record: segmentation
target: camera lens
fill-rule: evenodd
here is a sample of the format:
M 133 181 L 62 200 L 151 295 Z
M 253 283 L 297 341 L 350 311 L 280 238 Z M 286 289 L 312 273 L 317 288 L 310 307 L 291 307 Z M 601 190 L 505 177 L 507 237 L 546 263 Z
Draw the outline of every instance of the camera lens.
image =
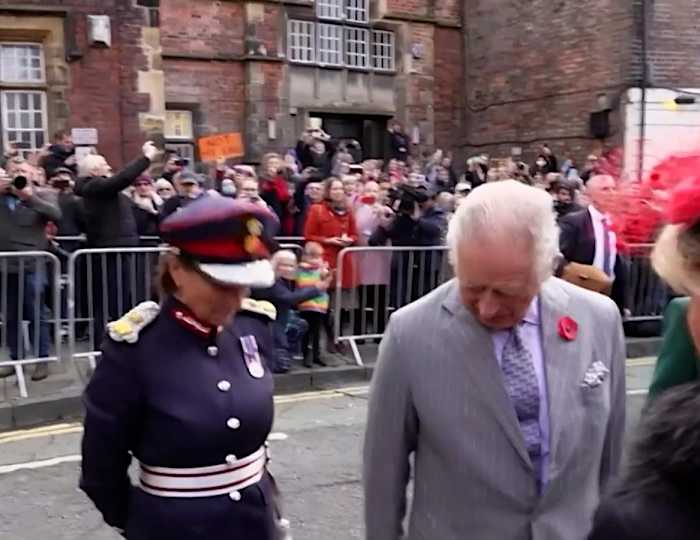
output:
M 22 190 L 26 187 L 28 182 L 26 177 L 21 175 L 15 177 L 12 182 L 12 186 L 17 190 Z

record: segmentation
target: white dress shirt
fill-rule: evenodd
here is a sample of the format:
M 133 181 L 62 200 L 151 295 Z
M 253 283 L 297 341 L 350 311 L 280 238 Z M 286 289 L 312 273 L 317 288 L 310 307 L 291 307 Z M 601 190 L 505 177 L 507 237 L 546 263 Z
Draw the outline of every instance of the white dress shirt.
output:
M 611 218 L 597 210 L 593 205 L 589 205 L 588 209 L 592 219 L 595 238 L 595 252 L 593 266 L 604 272 L 605 260 L 605 228 L 603 224 L 603 219 L 607 219 L 608 233 L 608 237 L 610 248 L 610 277 L 613 281 L 615 278 L 614 268 L 617 255 L 616 240 L 616 234 L 610 229 L 611 225 Z
M 547 484 L 550 449 L 549 432 L 549 416 L 547 386 L 539 311 L 539 299 L 536 297 L 531 304 L 524 318 L 520 324 L 520 333 L 523 344 L 531 355 L 538 384 L 540 400 L 539 423 L 541 435 L 541 474 L 540 478 L 542 487 Z M 494 349 L 499 366 L 501 366 L 504 348 L 510 335 L 510 330 L 492 331 L 492 337 Z

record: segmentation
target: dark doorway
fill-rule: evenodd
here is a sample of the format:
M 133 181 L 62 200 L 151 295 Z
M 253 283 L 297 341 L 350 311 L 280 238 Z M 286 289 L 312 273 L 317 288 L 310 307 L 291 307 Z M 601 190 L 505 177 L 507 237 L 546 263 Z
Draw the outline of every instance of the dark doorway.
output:
M 361 146 L 361 159 L 384 159 L 385 155 L 386 135 L 387 124 L 391 116 L 368 116 L 345 114 L 313 113 L 309 116 L 321 118 L 323 122 L 323 129 L 337 140 L 342 141 L 357 140 Z

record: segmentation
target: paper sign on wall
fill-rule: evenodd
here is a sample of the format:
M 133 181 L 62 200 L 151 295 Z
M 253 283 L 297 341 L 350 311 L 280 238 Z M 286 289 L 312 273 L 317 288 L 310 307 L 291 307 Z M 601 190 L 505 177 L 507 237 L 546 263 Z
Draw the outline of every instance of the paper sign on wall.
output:
M 243 141 L 240 133 L 224 133 L 200 138 L 198 141 L 199 154 L 202 161 L 213 161 L 223 158 L 229 158 L 242 157 L 244 153 Z

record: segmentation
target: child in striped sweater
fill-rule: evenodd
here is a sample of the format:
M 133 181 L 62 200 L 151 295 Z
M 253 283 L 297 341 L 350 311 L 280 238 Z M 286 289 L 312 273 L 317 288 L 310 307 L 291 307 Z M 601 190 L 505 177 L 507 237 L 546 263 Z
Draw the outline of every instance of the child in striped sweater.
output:
M 320 332 L 328 315 L 329 301 L 329 296 L 327 292 L 323 293 L 299 304 L 298 309 L 301 316 L 308 322 L 309 330 L 304 336 L 303 349 L 305 366 L 310 367 L 314 364 L 323 366 L 327 364 L 320 358 Z M 323 283 L 328 282 L 329 274 L 329 269 L 323 258 L 324 250 L 322 245 L 316 242 L 307 242 L 297 274 L 297 286 L 301 288 L 316 287 Z M 311 352 L 312 358 L 308 357 Z M 311 343 L 311 350 L 308 349 Z

